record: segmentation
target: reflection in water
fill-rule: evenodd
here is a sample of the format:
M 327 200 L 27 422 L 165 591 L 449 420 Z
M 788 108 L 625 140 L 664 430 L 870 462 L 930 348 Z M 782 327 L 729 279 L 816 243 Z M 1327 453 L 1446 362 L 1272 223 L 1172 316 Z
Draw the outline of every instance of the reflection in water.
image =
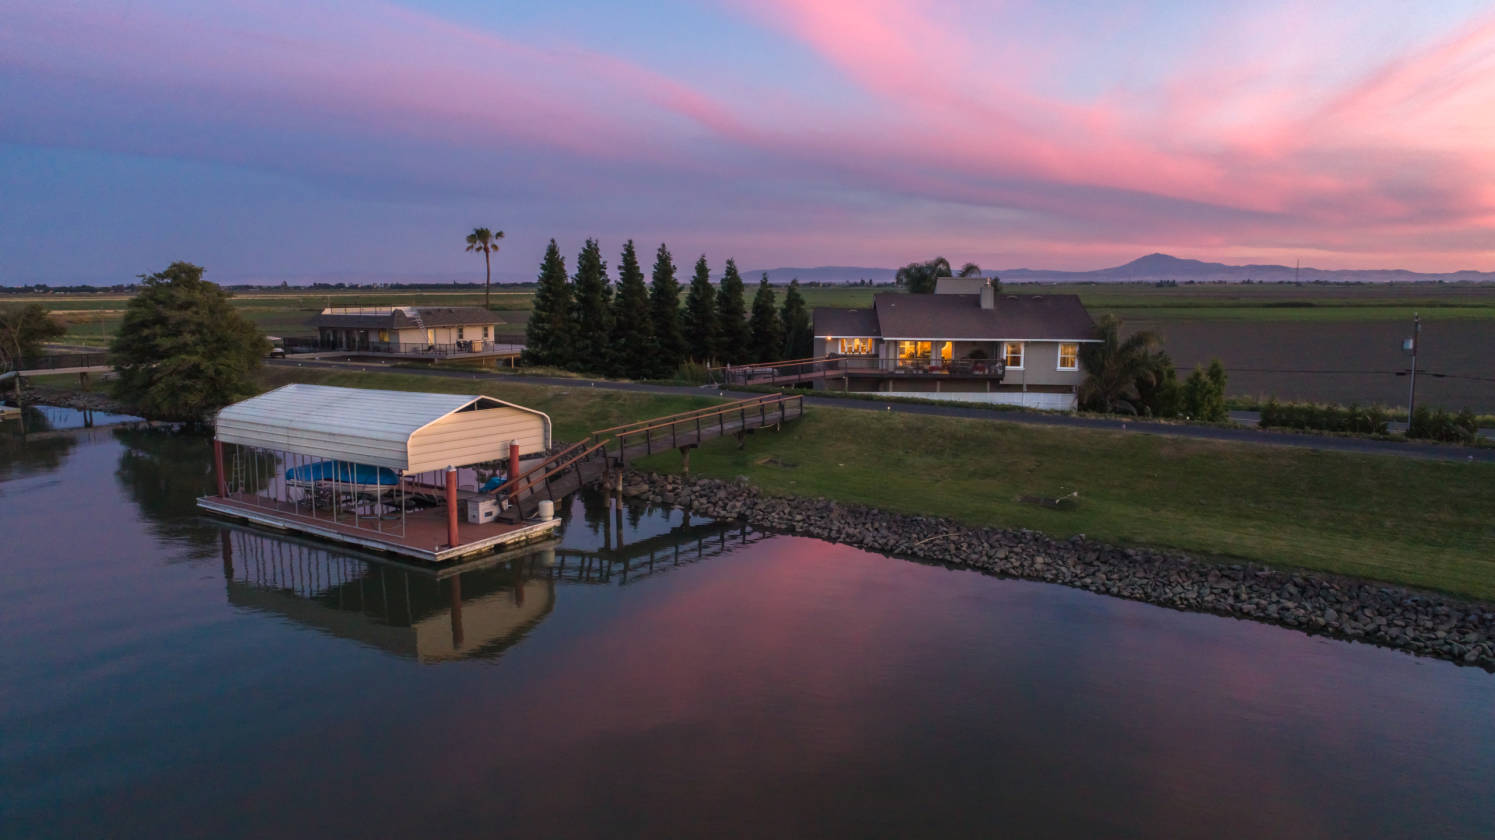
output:
M 246 526 L 224 525 L 219 529 L 219 550 L 231 605 L 279 615 L 318 630 L 426 663 L 497 656 L 520 641 L 553 611 L 557 598 L 557 583 L 628 585 L 763 539 L 768 535 L 740 525 L 683 517 L 681 523 L 658 533 L 639 533 L 645 511 L 643 505 L 630 506 L 631 531 L 618 527 L 624 509 L 590 490 L 564 509 L 571 517 L 579 507 L 585 524 L 604 528 L 605 544 L 599 548 L 559 548 L 561 540 L 451 567 L 424 569 L 352 553 L 347 549 L 256 530 Z
M 205 557 L 213 548 L 214 531 L 195 517 L 184 517 L 181 512 L 194 509 L 196 498 L 214 492 L 215 482 L 212 469 L 208 439 L 199 434 L 178 431 L 168 428 L 140 428 L 115 428 L 112 433 L 122 446 L 115 473 L 116 479 L 158 536 L 179 543 L 190 545 Z
M 0 423 L 0 480 L 56 470 L 77 444 L 74 434 L 55 433 L 55 427 L 48 413 L 37 407 L 28 406 L 23 409 L 19 418 Z

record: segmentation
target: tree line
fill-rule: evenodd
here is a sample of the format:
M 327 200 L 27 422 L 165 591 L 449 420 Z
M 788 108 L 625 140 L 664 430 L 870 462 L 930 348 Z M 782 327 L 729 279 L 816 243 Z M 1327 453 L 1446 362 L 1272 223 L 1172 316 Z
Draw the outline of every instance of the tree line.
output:
M 525 362 L 585 373 L 628 378 L 670 378 L 687 362 L 705 365 L 769 362 L 812 355 L 813 333 L 809 313 L 796 279 L 789 284 L 781 307 L 765 273 L 749 306 L 744 282 L 734 260 L 728 258 L 720 285 L 714 285 L 705 255 L 697 260 L 682 303 L 676 264 L 666 244 L 660 244 L 647 284 L 632 239 L 625 243 L 619 262 L 617 283 L 612 282 L 598 242 L 589 238 L 576 258 L 575 273 L 570 276 L 555 239 L 550 240 L 540 267 L 538 284 L 526 330 Z

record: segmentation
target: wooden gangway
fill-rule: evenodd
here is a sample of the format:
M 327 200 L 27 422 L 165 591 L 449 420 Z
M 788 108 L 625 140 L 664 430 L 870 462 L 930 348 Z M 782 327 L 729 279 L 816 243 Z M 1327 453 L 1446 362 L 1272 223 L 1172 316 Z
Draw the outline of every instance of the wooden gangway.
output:
M 534 514 L 541 500 L 556 500 L 597 481 L 612 470 L 623 468 L 634 459 L 675 449 L 685 454 L 705 441 L 730 435 L 741 441 L 745 435 L 763 428 L 774 428 L 804 415 L 803 395 L 765 395 L 591 432 L 586 438 L 550 456 L 506 482 L 494 494 L 509 501 L 503 517 L 512 522 L 522 522 Z
M 0 373 L 0 382 L 6 381 L 17 375 L 24 377 L 59 374 L 111 373 L 115 368 L 109 363 L 109 353 L 62 353 L 48 356 L 21 359 L 18 368 Z

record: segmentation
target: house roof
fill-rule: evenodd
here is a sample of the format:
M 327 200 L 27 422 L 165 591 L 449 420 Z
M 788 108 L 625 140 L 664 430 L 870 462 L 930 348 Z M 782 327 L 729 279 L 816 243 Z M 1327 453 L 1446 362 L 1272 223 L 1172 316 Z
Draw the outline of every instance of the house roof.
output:
M 549 449 L 551 421 L 544 413 L 486 396 L 390 391 L 301 384 L 291 384 L 223 408 L 217 417 L 215 435 L 223 442 L 412 472 L 435 470 L 506 457 L 509 440 L 520 440 L 522 452 L 533 453 Z M 461 423 L 423 436 L 424 429 L 462 411 Z
M 877 316 L 874 309 L 849 309 L 816 307 L 813 311 L 813 335 L 823 337 L 875 337 L 879 335 Z
M 1095 325 L 1077 295 L 997 295 L 994 309 L 981 309 L 979 295 L 945 294 L 879 294 L 874 297 L 881 337 L 896 339 L 994 340 L 1095 340 Z
M 476 325 L 495 325 L 506 323 L 489 310 L 479 307 L 427 307 L 398 306 L 394 307 L 327 307 L 312 320 L 317 327 L 345 327 L 394 329 Z

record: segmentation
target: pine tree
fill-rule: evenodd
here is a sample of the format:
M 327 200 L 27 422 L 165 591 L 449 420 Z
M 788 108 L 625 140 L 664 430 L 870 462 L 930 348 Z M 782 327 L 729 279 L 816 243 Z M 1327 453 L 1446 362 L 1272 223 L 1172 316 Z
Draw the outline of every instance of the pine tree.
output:
M 690 358 L 701 363 L 707 363 L 716 358 L 716 349 L 718 345 L 718 325 L 716 309 L 716 290 L 711 284 L 709 266 L 703 254 L 697 261 L 685 302 L 685 310 L 683 318 L 687 352 Z
M 723 364 L 742 364 L 752 361 L 753 351 L 751 345 L 752 335 L 747 316 L 744 285 L 734 260 L 728 258 L 722 282 L 717 294 L 717 314 L 718 328 L 716 354 L 717 359 Z
M 797 359 L 809 358 L 813 353 L 813 329 L 810 316 L 803 297 L 800 292 L 797 277 L 790 282 L 781 314 L 785 336 L 782 358 Z
M 754 362 L 771 362 L 780 359 L 784 344 L 784 334 L 783 325 L 776 305 L 775 294 L 770 286 L 766 271 L 754 296 L 750 326 L 752 338 L 752 353 Z
M 610 373 L 616 377 L 642 378 L 652 375 L 658 354 L 653 329 L 648 292 L 638 261 L 633 240 L 625 242 L 619 269 L 619 283 L 613 306 Z
M 680 310 L 680 289 L 672 256 L 665 244 L 661 244 L 658 250 L 652 274 L 650 292 L 650 305 L 655 336 L 658 346 L 654 375 L 661 378 L 673 375 L 684 360 L 686 353 L 685 337 L 682 330 Z
M 609 368 L 609 345 L 611 329 L 611 292 L 605 264 L 596 240 L 588 239 L 578 256 L 574 281 L 571 326 L 572 348 L 572 369 L 601 373 Z
M 572 363 L 571 292 L 563 259 L 555 240 L 551 238 L 542 263 L 532 309 L 526 327 L 525 364 L 533 364 L 566 367 Z

